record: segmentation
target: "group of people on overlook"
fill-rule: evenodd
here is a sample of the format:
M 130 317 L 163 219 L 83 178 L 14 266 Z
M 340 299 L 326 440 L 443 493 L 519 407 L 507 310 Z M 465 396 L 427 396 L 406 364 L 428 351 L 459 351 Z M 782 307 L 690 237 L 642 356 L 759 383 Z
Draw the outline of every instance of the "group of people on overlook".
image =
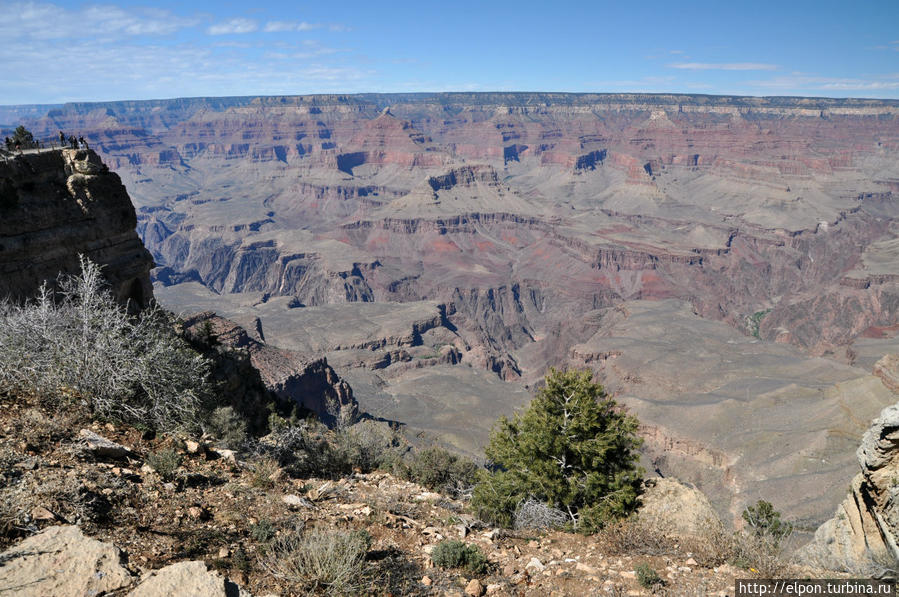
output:
M 73 149 L 77 149 L 81 147 L 85 149 L 89 149 L 88 143 L 81 134 L 77 138 L 73 135 L 71 135 L 67 138 L 63 131 L 59 131 L 59 136 L 60 146 L 65 147 L 67 143 Z
M 19 152 L 26 149 L 44 149 L 44 143 L 38 140 L 34 140 L 30 133 L 23 128 L 22 134 L 17 128 L 17 133 L 13 138 L 5 137 L 5 146 L 7 151 L 12 152 L 14 151 Z M 67 137 L 63 131 L 59 131 L 59 142 L 61 148 L 69 147 L 73 149 L 89 149 L 88 143 L 83 136 L 79 134 L 76 138 L 73 134 Z

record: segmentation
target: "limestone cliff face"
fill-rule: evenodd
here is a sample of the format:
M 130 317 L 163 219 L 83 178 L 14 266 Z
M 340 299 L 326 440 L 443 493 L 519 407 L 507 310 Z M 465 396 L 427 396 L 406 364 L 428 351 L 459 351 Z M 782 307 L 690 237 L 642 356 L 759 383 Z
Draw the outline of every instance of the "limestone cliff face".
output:
M 136 214 L 128 194 L 119 177 L 104 165 L 97 154 L 90 150 L 64 149 L 25 154 L 0 162 L 0 295 L 19 300 L 32 296 L 44 280 L 55 280 L 60 272 L 79 272 L 79 254 L 100 264 L 116 298 L 122 302 L 130 301 L 136 308 L 144 307 L 154 297 L 148 274 L 154 262 L 136 233 Z
M 885 568 L 894 569 L 899 559 L 899 481 L 899 402 L 884 409 L 865 434 L 857 451 L 857 457 L 861 471 L 852 481 L 849 494 L 837 509 L 834 517 L 819 527 L 812 542 L 802 550 L 801 556 L 810 563 L 862 573 L 870 573 Z M 895 390 L 892 382 L 899 372 L 895 367 L 899 362 L 897 355 L 887 355 L 875 365 L 875 370 L 889 388 Z

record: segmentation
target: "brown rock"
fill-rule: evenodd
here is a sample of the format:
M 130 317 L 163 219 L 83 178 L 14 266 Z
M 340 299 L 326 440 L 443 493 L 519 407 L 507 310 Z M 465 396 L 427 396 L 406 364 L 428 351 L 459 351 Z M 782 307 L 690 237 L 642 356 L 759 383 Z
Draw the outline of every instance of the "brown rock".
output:
M 481 597 L 485 591 L 484 587 L 478 579 L 473 579 L 465 586 L 465 594 L 474 597 Z

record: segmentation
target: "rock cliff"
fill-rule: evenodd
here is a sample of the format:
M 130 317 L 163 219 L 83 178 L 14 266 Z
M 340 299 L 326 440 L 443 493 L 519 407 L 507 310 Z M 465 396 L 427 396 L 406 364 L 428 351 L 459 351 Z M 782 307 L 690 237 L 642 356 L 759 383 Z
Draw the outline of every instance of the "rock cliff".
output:
M 245 413 L 248 420 L 268 415 L 264 408 L 264 396 L 260 396 L 260 390 L 249 382 L 253 378 L 259 379 L 267 390 L 274 393 L 282 402 L 294 403 L 302 408 L 313 412 L 326 423 L 332 423 L 338 415 L 353 421 L 358 413 L 358 406 L 350 386 L 335 373 L 324 357 L 313 358 L 291 351 L 269 346 L 260 338 L 252 338 L 244 328 L 211 312 L 206 312 L 187 317 L 183 323 L 190 337 L 197 338 L 205 335 L 214 339 L 212 345 L 224 347 L 231 365 L 219 367 L 226 394 L 240 396 L 240 407 L 249 411 Z
M 857 573 L 881 573 L 885 570 L 899 571 L 899 402 L 884 409 L 865 434 L 856 454 L 861 471 L 852 481 L 848 496 L 838 507 L 834 517 L 819 527 L 812 542 L 801 551 L 802 557 L 810 563 Z M 888 355 L 877 363 L 876 368 L 885 385 L 895 392 L 895 376 L 899 373 L 897 355 Z
M 109 170 L 94 151 L 65 149 L 26 153 L 0 162 L 0 295 L 18 300 L 34 295 L 41 282 L 55 280 L 60 272 L 75 273 L 79 271 L 79 254 L 103 266 L 103 273 L 117 299 L 124 303 L 130 301 L 135 308 L 145 307 L 154 295 L 148 274 L 154 262 L 135 231 L 136 217 L 134 208 L 119 176 Z

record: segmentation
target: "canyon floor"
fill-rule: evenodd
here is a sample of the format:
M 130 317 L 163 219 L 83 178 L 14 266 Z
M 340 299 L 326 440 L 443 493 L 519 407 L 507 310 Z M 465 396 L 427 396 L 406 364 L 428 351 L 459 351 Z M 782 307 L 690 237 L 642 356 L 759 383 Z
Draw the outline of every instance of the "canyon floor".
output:
M 155 292 L 160 303 L 176 311 L 216 310 L 277 346 L 323 356 L 352 385 L 361 409 L 478 456 L 497 417 L 525 405 L 549 366 L 588 367 L 643 424 L 646 468 L 698 484 L 722 515 L 735 520 L 746 504 L 765 498 L 807 530 L 831 515 L 855 472 L 854 451 L 869 421 L 896 398 L 871 372 L 875 361 L 899 348 L 899 204 L 899 101 L 651 95 L 493 94 L 401 94 L 392 95 L 213 98 L 63 105 L 25 123 L 40 137 L 77 129 L 123 179 L 138 210 L 138 231 L 156 261 Z

